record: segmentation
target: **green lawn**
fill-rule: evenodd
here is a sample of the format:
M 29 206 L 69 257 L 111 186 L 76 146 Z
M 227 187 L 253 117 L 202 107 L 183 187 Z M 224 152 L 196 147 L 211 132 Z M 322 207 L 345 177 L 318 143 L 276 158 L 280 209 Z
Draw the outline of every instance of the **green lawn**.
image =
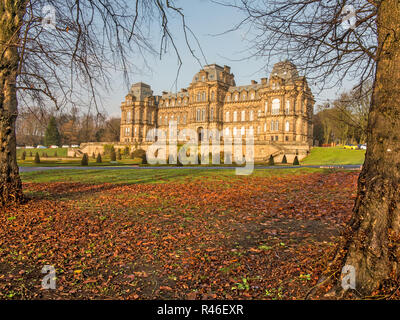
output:
M 326 148 L 322 147 L 315 147 L 311 150 L 311 154 L 306 158 L 301 161 L 301 165 L 338 165 L 363 164 L 365 156 L 365 150 L 348 150 L 341 147 L 330 147 Z
M 129 170 L 125 169 L 109 170 L 86 170 L 71 169 L 67 170 L 57 170 L 26 172 L 20 174 L 23 182 L 43 183 L 50 182 L 77 182 L 94 184 L 107 183 L 120 184 L 153 183 L 183 182 L 189 179 L 212 179 L 216 178 L 229 180 L 236 177 L 240 179 L 246 179 L 246 176 L 236 176 L 235 170 L 226 169 L 222 170 L 214 169 L 175 169 L 161 170 L 155 169 Z M 326 169 L 304 168 L 297 168 L 295 169 L 288 169 L 266 170 L 268 169 L 255 170 L 251 176 L 261 177 L 304 174 L 316 172 L 332 172 Z

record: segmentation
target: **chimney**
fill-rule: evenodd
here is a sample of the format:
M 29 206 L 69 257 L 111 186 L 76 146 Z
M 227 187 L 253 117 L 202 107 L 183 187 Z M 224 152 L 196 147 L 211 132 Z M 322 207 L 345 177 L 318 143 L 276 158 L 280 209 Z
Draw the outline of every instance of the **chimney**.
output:
M 230 74 L 230 72 L 231 68 L 228 66 L 224 65 L 224 71 L 229 74 Z
M 258 83 L 257 81 L 253 80 L 251 80 L 251 84 L 254 85 Z
M 261 81 L 262 85 L 267 85 L 267 78 L 261 78 Z

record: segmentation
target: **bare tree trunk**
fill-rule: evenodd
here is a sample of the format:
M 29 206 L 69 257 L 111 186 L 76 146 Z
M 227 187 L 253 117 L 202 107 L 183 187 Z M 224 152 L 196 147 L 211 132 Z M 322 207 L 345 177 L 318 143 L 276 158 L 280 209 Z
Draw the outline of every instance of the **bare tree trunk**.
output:
M 18 106 L 16 92 L 16 82 L 19 63 L 19 56 L 18 49 L 20 29 L 25 9 L 26 0 L 5 0 L 0 2 L 0 102 L 0 205 L 7 205 L 20 202 L 23 200 L 22 186 L 17 165 L 15 127 L 18 110 Z
M 400 2 L 396 0 L 383 0 L 378 10 L 378 32 L 380 56 L 377 66 L 367 133 L 368 148 L 364 166 L 358 182 L 358 193 L 348 239 L 342 252 L 343 265 L 350 265 L 354 267 L 356 272 L 356 291 L 365 297 L 384 287 L 390 289 L 392 281 L 398 279 L 399 273 L 400 249 L 399 245 L 400 233 Z

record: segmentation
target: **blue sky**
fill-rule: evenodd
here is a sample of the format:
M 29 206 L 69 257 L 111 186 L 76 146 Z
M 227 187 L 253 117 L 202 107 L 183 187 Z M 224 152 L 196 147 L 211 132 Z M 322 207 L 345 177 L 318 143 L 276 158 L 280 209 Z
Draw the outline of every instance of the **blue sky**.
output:
M 187 23 L 198 39 L 207 61 L 201 60 L 202 65 L 216 63 L 222 66 L 229 65 L 235 76 L 236 84 L 241 85 L 249 84 L 252 79 L 258 81 L 263 77 L 268 77 L 273 65 L 271 65 L 264 69 L 265 61 L 254 59 L 242 60 L 250 54 L 247 50 L 248 45 L 244 39 L 244 31 L 240 30 L 217 36 L 215 35 L 229 29 L 241 18 L 236 10 L 212 3 L 208 0 L 181 0 L 176 2 L 177 6 L 183 8 Z M 146 68 L 142 62 L 138 63 L 138 67 L 142 70 L 130 75 L 130 82 L 135 83 L 141 81 L 151 85 L 155 95 L 159 95 L 163 91 L 175 91 L 174 83 L 178 67 L 176 54 L 170 49 L 160 60 L 159 56 L 147 56 L 147 63 L 151 68 Z M 190 84 L 194 75 L 200 68 L 198 61 L 193 58 L 186 46 L 178 19 L 171 21 L 171 29 L 176 35 L 176 41 L 183 63 L 178 80 L 177 89 L 184 88 Z M 124 99 L 128 89 L 121 74 L 115 73 L 113 77 L 113 90 L 104 97 L 103 103 L 107 112 L 110 116 L 120 116 L 120 104 Z M 332 99 L 344 88 L 336 88 L 317 94 L 316 90 L 313 90 L 317 103 L 328 99 Z M 159 36 L 156 31 L 152 36 L 152 41 L 155 47 L 159 48 Z M 196 54 L 201 58 L 201 53 L 193 40 L 192 42 Z

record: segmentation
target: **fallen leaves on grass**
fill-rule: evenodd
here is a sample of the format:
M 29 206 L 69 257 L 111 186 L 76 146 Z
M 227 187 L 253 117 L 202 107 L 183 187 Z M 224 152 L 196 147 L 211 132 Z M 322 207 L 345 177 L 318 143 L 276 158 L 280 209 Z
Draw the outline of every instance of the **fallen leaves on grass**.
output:
M 97 185 L 70 183 L 24 184 L 25 191 L 34 198 L 26 204 L 4 210 L 0 216 L 0 298 L 55 299 L 101 298 L 110 299 L 301 299 L 316 282 L 323 267 L 324 260 L 351 214 L 356 189 L 357 171 L 273 177 L 237 177 L 227 180 L 217 176 L 212 179 L 188 179 L 182 183 L 118 185 L 106 184 Z M 45 275 L 40 271 L 46 264 L 56 268 L 57 290 L 43 290 L 40 283 Z

